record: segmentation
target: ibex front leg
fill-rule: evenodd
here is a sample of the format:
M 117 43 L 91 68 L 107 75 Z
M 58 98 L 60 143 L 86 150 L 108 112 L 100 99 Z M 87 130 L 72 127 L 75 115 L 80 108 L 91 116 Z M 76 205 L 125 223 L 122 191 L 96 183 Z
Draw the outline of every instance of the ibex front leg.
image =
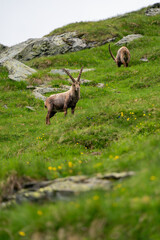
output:
M 65 100 L 63 109 L 64 111 L 64 116 L 66 116 L 67 115 L 67 111 L 69 99 L 68 96 L 67 96 Z
M 71 108 L 71 113 L 74 114 L 75 108 L 75 106 Z
M 64 116 L 68 115 L 67 114 L 67 106 L 64 106 Z

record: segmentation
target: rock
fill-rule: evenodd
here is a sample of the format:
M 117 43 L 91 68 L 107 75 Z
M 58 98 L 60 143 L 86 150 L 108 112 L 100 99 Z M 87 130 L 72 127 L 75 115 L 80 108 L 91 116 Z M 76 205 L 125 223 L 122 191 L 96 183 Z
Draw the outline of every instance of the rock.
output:
M 34 91 L 33 92 L 33 93 L 36 99 L 38 99 L 44 101 L 46 100 L 46 97 L 39 93 L 40 92 Z
M 1 53 L 6 49 L 9 47 L 2 45 L 4 44 L 0 44 L 0 53 Z
M 36 111 L 35 110 L 33 107 L 28 106 L 26 106 L 26 108 L 32 111 Z
M 82 85 L 86 83 L 91 83 L 92 81 L 93 80 L 81 79 L 80 82 Z M 67 79 L 71 84 L 72 82 L 72 81 L 69 77 L 69 79 Z M 75 78 L 76 80 L 78 79 L 76 78 Z
M 145 14 L 147 16 L 154 16 L 158 14 L 160 14 L 160 8 L 151 8 L 147 10 Z
M 124 37 L 115 44 L 115 45 L 119 46 L 130 42 L 136 39 L 143 37 L 141 34 L 130 34 L 132 35 L 128 35 Z
M 37 86 L 29 85 L 25 88 L 30 89 L 35 89 L 36 87 Z
M 11 47 L 7 47 L 1 54 L 0 52 L 0 64 L 1 64 L 5 61 L 15 58 L 20 52 L 24 50 L 24 48 L 31 44 L 32 44 L 36 41 L 38 40 L 36 39 L 28 39 L 27 41 L 17 44 Z
M 98 83 L 96 86 L 99 88 L 102 88 L 106 85 L 102 83 Z
M 35 97 L 35 98 L 45 101 L 47 97 L 43 96 L 42 94 L 48 93 L 51 92 L 61 92 L 63 90 L 69 90 L 70 88 L 70 86 L 64 85 L 63 84 L 61 88 L 53 88 L 44 86 L 36 87 L 34 91 L 33 92 L 33 93 Z
M 50 72 L 50 73 L 55 74 L 64 75 L 68 75 L 61 69 L 52 69 Z M 65 69 L 68 70 L 71 74 L 74 73 L 79 73 L 80 70 L 78 69 Z M 93 69 L 83 69 L 83 73 L 86 72 L 90 71 L 94 71 L 96 69 L 91 68 Z
M 133 176 L 135 172 L 123 172 L 119 173 L 113 172 L 114 173 L 98 174 L 95 176 L 91 177 L 85 176 L 74 176 L 62 178 L 58 178 L 52 181 L 36 182 L 26 184 L 25 183 L 23 188 L 15 193 L 15 194 L 9 196 L 5 196 L 5 202 L 1 204 L 1 208 L 3 205 L 4 207 L 9 205 L 13 203 L 20 203 L 28 201 L 35 202 L 41 202 L 47 199 L 51 201 L 63 200 L 67 200 L 74 196 L 76 196 L 81 193 L 93 190 L 100 189 L 107 191 L 111 190 L 113 184 L 113 180 L 118 180 Z
M 7 48 L 0 53 L 0 63 L 1 63 L 7 60 L 14 58 L 21 61 L 27 61 L 32 59 L 36 57 L 47 56 L 55 55 L 59 54 L 63 54 L 67 52 L 73 52 L 81 50 L 99 45 L 102 45 L 109 41 L 112 41 L 112 39 L 107 39 L 107 40 L 100 43 L 96 42 L 88 43 L 84 40 L 80 38 L 76 32 L 68 32 L 63 34 L 46 37 L 31 39 Z M 4 49 L 3 45 L 2 48 Z
M 145 15 L 150 16 L 154 16 L 158 14 L 160 14 L 160 3 L 157 3 L 151 6 L 151 7 L 146 10 Z
M 14 58 L 21 61 L 27 61 L 37 57 L 46 56 L 50 56 L 59 54 L 63 54 L 67 52 L 72 52 L 79 51 L 84 49 L 106 44 L 107 43 L 115 40 L 115 36 L 114 38 L 106 39 L 105 41 L 99 42 L 87 42 L 83 39 L 80 38 L 83 37 L 79 35 L 75 32 L 69 32 L 58 35 L 48 36 L 40 38 L 30 39 L 28 39 L 28 40 L 10 47 L 7 47 L 3 45 L 0 45 L 0 64 L 3 62 Z
M 71 86 L 65 85 L 61 85 L 61 90 L 68 90 L 72 87 Z
M 41 94 L 49 93 L 50 92 L 55 92 L 63 90 L 61 88 L 57 88 L 45 87 L 35 87 L 37 88 L 33 91 L 35 92 L 39 92 Z
M 18 81 L 22 81 L 26 79 L 28 76 L 29 75 L 30 75 L 36 72 L 37 71 L 33 69 L 18 61 L 14 59 L 9 59 L 11 60 L 7 60 L 1 64 L 7 68 L 9 72 L 9 76 L 8 77 L 12 80 Z
M 140 61 L 144 62 L 148 62 L 148 59 L 144 57 L 145 58 L 141 58 Z
M 7 105 L 5 104 L 3 107 L 6 109 L 8 109 Z

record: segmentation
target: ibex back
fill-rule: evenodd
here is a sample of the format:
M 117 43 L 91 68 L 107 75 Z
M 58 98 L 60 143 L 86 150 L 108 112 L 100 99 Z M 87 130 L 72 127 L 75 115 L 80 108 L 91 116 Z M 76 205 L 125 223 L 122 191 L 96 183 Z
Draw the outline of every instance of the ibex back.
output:
M 67 109 L 71 107 L 71 111 L 73 115 L 74 114 L 75 108 L 78 101 L 80 97 L 80 79 L 83 68 L 83 66 L 81 69 L 78 77 L 76 81 L 65 68 L 63 71 L 70 77 L 72 81 L 72 85 L 70 89 L 66 92 L 52 95 L 46 99 L 45 103 L 45 107 L 49 110 L 48 111 L 46 118 L 46 124 L 50 124 L 50 118 L 54 116 L 57 112 L 64 112 L 65 117 L 67 114 Z
M 128 49 L 129 48 L 124 47 L 124 46 L 120 48 L 117 52 L 117 54 L 116 59 L 114 56 L 111 51 L 110 47 L 110 43 L 109 46 L 109 51 L 111 55 L 111 56 L 116 63 L 119 68 L 122 64 L 126 67 L 128 67 L 128 66 L 130 59 L 130 53 Z

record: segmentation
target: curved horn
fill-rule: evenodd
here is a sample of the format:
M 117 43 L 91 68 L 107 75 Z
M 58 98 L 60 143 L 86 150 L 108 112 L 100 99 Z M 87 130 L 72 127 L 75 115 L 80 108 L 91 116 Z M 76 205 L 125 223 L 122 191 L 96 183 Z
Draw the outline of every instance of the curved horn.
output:
M 63 68 L 62 70 L 70 77 L 73 82 L 76 82 L 74 78 L 70 75 L 69 71 Z
M 81 74 L 83 70 L 83 66 L 80 70 L 79 77 L 78 75 L 77 81 L 80 81 Z
M 116 62 L 115 58 L 111 51 L 110 44 L 109 45 L 109 51 L 111 56 L 115 62 Z

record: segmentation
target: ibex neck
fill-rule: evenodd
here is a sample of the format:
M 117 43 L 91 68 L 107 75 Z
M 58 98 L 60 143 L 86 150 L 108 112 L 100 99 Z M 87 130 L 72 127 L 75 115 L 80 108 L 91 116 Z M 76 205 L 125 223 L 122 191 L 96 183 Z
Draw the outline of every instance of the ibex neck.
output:
M 71 92 L 72 96 L 73 96 L 79 99 L 80 97 L 80 89 L 77 90 L 77 92 L 73 86 L 71 86 Z

